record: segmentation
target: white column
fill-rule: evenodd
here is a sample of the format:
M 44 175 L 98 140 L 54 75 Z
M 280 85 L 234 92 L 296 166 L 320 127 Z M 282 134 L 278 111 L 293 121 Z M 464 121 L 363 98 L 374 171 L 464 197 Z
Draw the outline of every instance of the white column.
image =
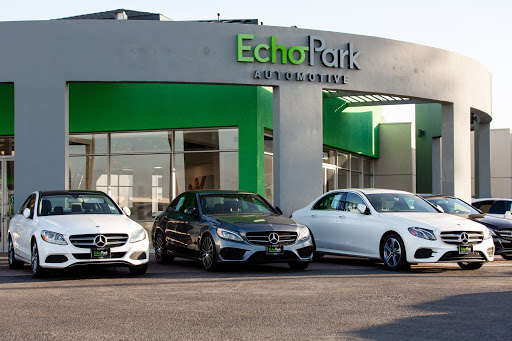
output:
M 295 210 L 305 206 L 322 193 L 322 156 L 323 144 L 322 121 L 322 93 L 320 89 L 314 89 L 303 87 L 284 87 L 274 87 L 273 98 L 274 177 L 274 203 L 282 209 L 285 215 L 289 215 Z
M 478 129 L 475 133 L 475 138 L 477 133 L 478 135 L 478 145 L 475 145 L 475 151 L 478 155 L 475 159 L 475 173 L 476 197 L 491 197 L 491 183 L 490 144 L 490 123 L 478 123 Z
M 457 103 L 458 104 L 442 104 L 442 186 L 443 194 L 456 196 L 468 202 L 471 200 L 471 158 L 470 135 L 470 110 L 469 106 Z
M 15 93 L 15 209 L 18 209 L 29 194 L 37 190 L 63 190 L 68 189 L 69 182 L 68 147 L 69 140 L 68 87 L 65 81 L 49 80 L 44 77 L 34 77 L 20 81 L 14 83 Z

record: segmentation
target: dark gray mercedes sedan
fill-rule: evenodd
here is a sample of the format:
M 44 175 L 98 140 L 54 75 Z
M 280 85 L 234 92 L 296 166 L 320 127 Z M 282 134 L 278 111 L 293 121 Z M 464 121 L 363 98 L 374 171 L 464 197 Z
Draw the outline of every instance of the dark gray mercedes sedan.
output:
M 157 262 L 162 263 L 172 262 L 175 256 L 201 260 L 204 268 L 208 271 L 216 271 L 221 263 L 253 262 L 266 263 L 273 262 L 288 263 L 293 270 L 305 270 L 312 259 L 313 245 L 308 228 L 282 215 L 279 209 L 275 208 L 258 194 L 240 191 L 188 191 L 179 195 L 155 220 L 152 232 L 154 249 Z

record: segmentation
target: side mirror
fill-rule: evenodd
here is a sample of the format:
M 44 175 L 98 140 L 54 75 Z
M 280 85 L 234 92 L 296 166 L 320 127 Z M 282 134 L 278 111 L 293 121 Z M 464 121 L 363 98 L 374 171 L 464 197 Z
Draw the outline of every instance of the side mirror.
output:
M 196 207 L 189 207 L 189 208 L 185 210 L 185 213 L 192 216 L 196 216 L 198 213 L 198 211 Z
M 126 216 L 130 216 L 131 215 L 131 211 L 127 206 L 123 206 L 122 210 Z
M 504 215 L 504 218 L 507 219 L 512 220 L 512 215 L 511 211 L 506 211 Z
M 283 214 L 282 210 L 278 207 L 276 206 L 275 208 L 277 212 L 281 215 Z
M 25 208 L 23 212 L 23 216 L 28 219 L 29 217 L 30 219 L 31 214 L 31 210 L 29 208 Z
M 358 204 L 357 206 L 357 210 L 362 214 L 366 214 L 364 215 L 370 214 L 370 210 L 369 209 L 366 205 L 362 204 Z
M 437 206 L 435 207 L 443 213 L 445 213 L 444 209 L 439 205 L 435 205 Z

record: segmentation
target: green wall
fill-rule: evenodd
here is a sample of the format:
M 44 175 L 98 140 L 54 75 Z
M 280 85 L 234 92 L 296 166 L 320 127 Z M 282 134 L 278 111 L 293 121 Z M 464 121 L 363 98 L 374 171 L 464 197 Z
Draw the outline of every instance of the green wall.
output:
M 263 168 L 263 129 L 258 129 L 258 97 L 260 89 L 256 87 L 201 85 L 112 83 L 70 83 L 70 110 L 69 125 L 70 133 L 87 132 L 162 129 L 170 129 L 239 126 L 239 188 L 264 195 L 264 172 L 258 170 Z
M 324 144 L 330 147 L 337 148 L 375 158 L 379 158 L 379 133 L 378 126 L 381 116 L 381 112 L 380 107 L 347 107 L 345 102 L 341 98 L 331 97 L 327 97 L 323 99 L 323 134 Z
M 14 85 L 11 83 L 0 83 L 0 122 L 2 122 L 0 125 L 0 136 L 14 135 Z
M 416 183 L 417 193 L 432 193 L 432 138 L 441 136 L 442 127 L 441 104 L 417 104 L 415 107 L 416 133 L 420 129 L 425 131 L 425 136 L 416 138 L 416 160 L 417 184 Z

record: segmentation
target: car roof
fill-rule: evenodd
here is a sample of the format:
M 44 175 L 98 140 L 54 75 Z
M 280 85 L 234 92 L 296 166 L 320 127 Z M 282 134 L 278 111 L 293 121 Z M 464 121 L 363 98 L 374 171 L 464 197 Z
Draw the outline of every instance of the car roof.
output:
M 244 194 L 257 195 L 257 193 L 249 192 L 250 191 L 230 190 L 190 190 L 185 192 L 186 193 L 196 193 L 200 195 L 215 194 Z
M 388 193 L 405 194 L 413 195 L 415 194 L 406 191 L 387 189 L 367 188 L 352 188 L 354 189 L 349 189 L 337 190 L 340 191 L 349 191 L 360 192 L 366 195 L 367 194 L 390 194 Z
M 459 200 L 461 199 L 453 196 L 447 195 L 431 195 L 433 196 L 428 196 L 422 197 L 427 200 L 432 199 L 440 199 L 444 198 L 459 199 Z
M 487 201 L 493 200 L 494 201 L 500 200 L 505 201 L 512 201 L 512 199 L 508 198 L 479 198 L 477 199 L 472 199 L 472 202 Z
M 46 191 L 38 191 L 41 197 L 42 196 L 65 195 L 70 194 L 100 194 L 105 195 L 107 194 L 101 191 L 85 190 L 48 190 Z

